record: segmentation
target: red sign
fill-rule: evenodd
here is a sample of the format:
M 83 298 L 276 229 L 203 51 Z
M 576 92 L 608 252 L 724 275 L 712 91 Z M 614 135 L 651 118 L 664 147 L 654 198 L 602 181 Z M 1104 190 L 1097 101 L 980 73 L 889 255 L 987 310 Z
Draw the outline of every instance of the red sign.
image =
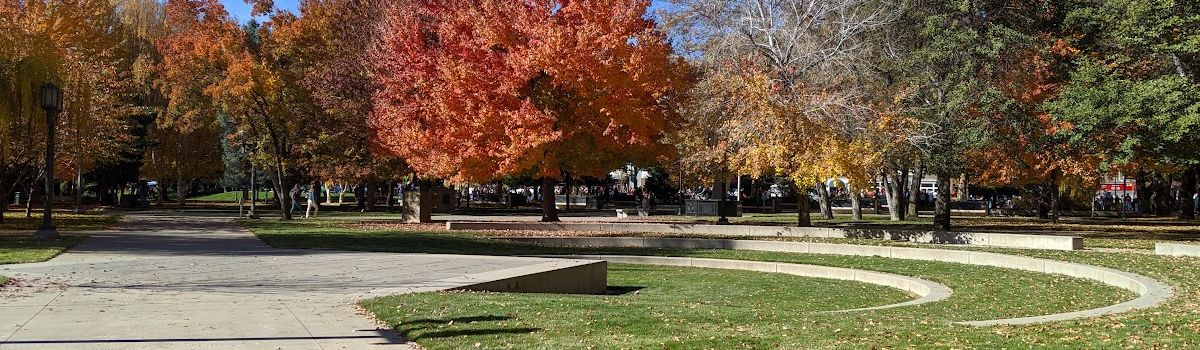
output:
M 1126 191 L 1131 192 L 1135 190 L 1134 186 L 1129 184 L 1112 183 L 1112 184 L 1101 184 L 1101 190 L 1106 191 Z

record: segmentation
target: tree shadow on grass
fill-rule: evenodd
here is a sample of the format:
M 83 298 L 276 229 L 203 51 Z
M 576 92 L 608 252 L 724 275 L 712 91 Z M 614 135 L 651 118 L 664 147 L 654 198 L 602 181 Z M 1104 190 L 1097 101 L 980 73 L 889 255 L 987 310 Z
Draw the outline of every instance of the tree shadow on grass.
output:
M 405 321 L 395 327 L 397 333 L 401 334 L 404 339 L 416 341 L 422 339 L 459 337 L 463 336 L 509 334 L 525 334 L 542 330 L 538 328 L 525 327 L 503 328 L 493 328 L 481 323 L 511 320 L 511 316 L 483 315 L 479 316 L 461 317 L 445 319 L 420 319 Z M 443 327 L 454 327 L 455 323 L 466 329 L 432 330 Z
M 479 316 L 461 317 L 446 319 L 420 319 L 404 321 L 401 325 L 416 324 L 440 324 L 463 323 L 497 321 L 503 321 L 513 319 L 509 316 L 487 315 Z
M 636 292 L 641 290 L 646 287 L 640 286 L 608 286 L 607 289 L 606 295 L 612 296 L 615 295 L 623 295 Z
M 527 334 L 542 330 L 539 328 L 519 327 L 516 328 L 482 329 L 472 329 L 428 332 L 411 338 L 406 338 L 415 341 L 423 339 L 438 338 L 444 338 L 464 336 L 483 335 L 510 334 Z

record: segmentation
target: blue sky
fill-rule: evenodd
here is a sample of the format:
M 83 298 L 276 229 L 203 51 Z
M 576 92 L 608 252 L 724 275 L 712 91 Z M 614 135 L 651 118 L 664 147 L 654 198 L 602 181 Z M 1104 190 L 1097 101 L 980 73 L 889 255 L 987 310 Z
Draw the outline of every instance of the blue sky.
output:
M 226 9 L 233 17 L 237 18 L 239 23 L 248 20 L 251 7 L 242 0 L 220 0 L 225 5 Z M 298 14 L 298 4 L 300 0 L 274 0 L 275 6 Z
M 238 19 L 238 22 L 243 22 L 249 18 L 250 6 L 246 4 L 243 0 L 221 0 L 230 14 L 234 17 Z M 288 10 L 298 14 L 298 10 L 297 7 L 300 0 L 275 0 L 275 5 L 280 8 Z M 652 7 L 662 6 L 665 1 L 659 0 L 654 0 Z

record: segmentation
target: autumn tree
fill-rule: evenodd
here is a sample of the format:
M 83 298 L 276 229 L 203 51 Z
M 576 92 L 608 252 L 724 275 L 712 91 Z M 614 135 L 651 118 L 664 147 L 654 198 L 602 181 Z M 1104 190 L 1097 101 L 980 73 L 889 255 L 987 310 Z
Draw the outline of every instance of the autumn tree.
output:
M 266 7 L 269 2 L 256 2 L 254 14 L 270 14 L 269 20 L 261 26 L 247 25 L 242 32 L 243 50 L 228 54 L 228 76 L 221 82 L 220 105 L 234 119 L 251 143 L 257 146 L 255 154 L 252 159 L 272 171 L 274 185 L 285 221 L 291 219 L 290 207 L 291 199 L 287 194 L 290 190 L 288 184 L 304 154 L 303 149 L 308 127 L 315 125 L 313 121 L 323 116 L 313 104 L 310 94 L 301 86 L 302 73 L 299 59 L 280 49 L 286 46 L 277 32 L 298 20 L 293 13 Z
M 659 141 L 676 120 L 671 102 L 683 92 L 684 64 L 671 57 L 671 47 L 645 13 L 650 1 L 579 1 L 428 0 L 415 2 L 411 9 L 390 11 L 382 30 L 382 42 L 375 54 L 376 74 L 383 88 L 376 94 L 376 109 L 370 120 L 375 145 L 405 158 L 421 176 L 446 178 L 453 182 L 484 181 L 506 175 L 525 175 L 543 178 L 543 221 L 557 221 L 554 205 L 554 182 L 566 172 L 576 175 L 599 175 L 627 161 L 649 162 L 666 151 Z
M 121 135 L 124 124 L 119 122 L 126 104 L 119 97 L 123 91 L 123 71 L 125 61 L 120 47 L 122 26 L 111 3 L 104 0 L 67 1 L 45 1 L 5 2 L 0 5 L 0 87 L 7 98 L 0 100 L 0 180 L 0 196 L 4 201 L 20 183 L 30 184 L 36 177 L 49 176 L 74 180 L 76 189 L 80 188 L 81 174 L 96 161 L 115 153 L 119 143 L 115 135 Z M 46 125 L 38 94 L 40 86 L 47 82 L 54 82 L 62 88 L 66 97 L 57 125 Z M 64 155 L 57 158 L 64 165 L 57 174 L 42 174 L 41 154 L 45 147 L 45 134 L 48 127 L 54 131 L 64 147 L 56 148 Z
M 235 58 L 245 53 L 241 33 L 217 0 L 170 0 L 164 6 L 166 32 L 156 43 L 156 49 L 161 55 L 161 61 L 156 66 L 155 83 L 167 104 L 155 122 L 155 129 L 151 134 L 159 138 L 158 149 L 148 161 L 148 171 L 164 180 L 172 173 L 179 203 L 183 204 L 192 181 L 202 175 L 211 175 L 212 171 L 202 171 L 196 162 L 220 163 L 217 115 L 223 111 L 220 99 L 227 94 L 230 71 Z M 204 152 L 200 159 L 175 157 L 197 157 L 197 152 Z
M 1103 174 L 1111 173 L 1113 169 L 1135 166 L 1142 170 L 1163 169 L 1177 174 L 1181 184 L 1178 201 L 1181 219 L 1194 219 L 1193 197 L 1200 168 L 1200 160 L 1195 150 L 1200 141 L 1200 91 L 1200 20 L 1194 14 L 1200 11 L 1200 3 L 1193 1 L 1162 1 L 1121 0 L 1117 1 L 1081 1 L 1068 8 L 1065 22 L 1072 35 L 1068 38 L 1082 53 L 1073 63 L 1070 81 L 1057 98 L 1045 104 L 1057 122 L 1070 126 L 1057 131 L 1069 144 L 1101 157 L 1096 170 Z
M 161 204 L 169 184 L 175 187 L 177 204 L 183 205 L 194 182 L 199 179 L 217 179 L 223 168 L 220 156 L 219 141 L 221 137 L 217 128 L 206 126 L 185 132 L 169 127 L 159 127 L 150 129 L 148 137 L 153 145 L 146 150 L 145 161 L 141 174 L 149 178 L 159 179 L 159 188 L 157 201 Z
M 293 58 L 301 77 L 297 82 L 310 96 L 319 118 L 314 118 L 303 128 L 304 134 L 298 141 L 302 155 L 296 163 L 308 176 L 330 181 L 373 184 L 384 181 L 396 181 L 410 173 L 402 159 L 373 150 L 370 146 L 367 118 L 375 108 L 372 96 L 379 88 L 377 81 L 371 78 L 369 50 L 378 42 L 377 27 L 390 7 L 405 6 L 404 2 L 379 0 L 325 0 L 301 2 L 300 17 L 284 26 L 277 27 L 273 35 L 277 54 Z
M 994 76 L 997 88 L 1012 101 L 1012 113 L 998 113 L 988 116 L 987 123 L 991 137 L 983 147 L 968 151 L 968 175 L 974 183 L 990 186 L 1018 187 L 1041 196 L 1047 210 L 1039 213 L 1058 220 L 1062 203 L 1061 197 L 1063 193 L 1095 191 L 1102 174 L 1099 170 L 1101 157 L 1097 153 L 1066 140 L 1064 130 L 1072 128 L 1071 124 L 1050 114 L 1045 107 L 1047 102 L 1059 97 L 1063 87 L 1069 82 L 1070 64 L 1081 52 L 1071 44 L 1073 34 L 1065 25 L 1065 18 L 1069 8 L 1048 2 L 1028 1 L 1012 8 L 1023 12 L 1030 21 L 1018 28 L 1029 38 L 1024 44 L 1010 48 L 1004 60 L 1012 62 Z
M 736 166 L 763 175 L 762 169 L 791 177 L 801 187 L 799 225 L 809 225 L 806 188 L 811 187 L 816 192 L 822 215 L 831 219 L 832 208 L 825 180 L 845 175 L 860 184 L 865 182 L 865 170 L 846 161 L 870 155 L 849 153 L 868 148 L 853 146 L 864 144 L 860 126 L 872 114 L 860 91 L 864 80 L 856 78 L 854 72 L 870 50 L 869 33 L 889 23 L 896 17 L 897 7 L 885 2 L 858 0 L 819 2 L 792 0 L 758 1 L 674 0 L 677 9 L 668 14 L 669 24 L 680 39 L 681 45 L 702 55 L 701 61 L 711 66 L 713 62 L 748 59 L 757 64 L 769 80 L 765 91 L 769 91 L 773 112 L 754 114 L 755 119 L 738 121 L 738 139 L 745 144 Z M 834 22 L 824 18 L 839 18 Z

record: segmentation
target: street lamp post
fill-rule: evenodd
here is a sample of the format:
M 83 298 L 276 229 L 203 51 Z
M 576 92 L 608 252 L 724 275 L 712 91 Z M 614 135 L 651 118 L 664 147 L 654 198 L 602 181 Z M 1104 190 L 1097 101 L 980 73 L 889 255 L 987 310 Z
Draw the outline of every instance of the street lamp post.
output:
M 258 199 L 258 190 L 256 187 L 256 169 L 253 163 L 249 158 L 250 151 L 256 148 L 256 145 L 244 139 L 243 138 L 241 146 L 242 148 L 244 161 L 250 166 L 249 191 L 251 195 L 251 199 L 249 208 L 248 217 L 252 219 L 257 219 L 258 217 L 256 210 L 256 203 Z
M 35 233 L 35 238 L 39 240 L 53 240 L 58 238 L 59 234 L 56 228 L 52 223 L 52 198 L 53 194 L 54 158 L 54 128 L 56 124 L 56 116 L 62 110 L 63 98 L 61 90 L 52 83 L 46 83 L 41 89 L 41 101 L 42 107 L 46 112 L 47 129 L 45 163 L 44 178 L 45 182 L 43 223 Z

